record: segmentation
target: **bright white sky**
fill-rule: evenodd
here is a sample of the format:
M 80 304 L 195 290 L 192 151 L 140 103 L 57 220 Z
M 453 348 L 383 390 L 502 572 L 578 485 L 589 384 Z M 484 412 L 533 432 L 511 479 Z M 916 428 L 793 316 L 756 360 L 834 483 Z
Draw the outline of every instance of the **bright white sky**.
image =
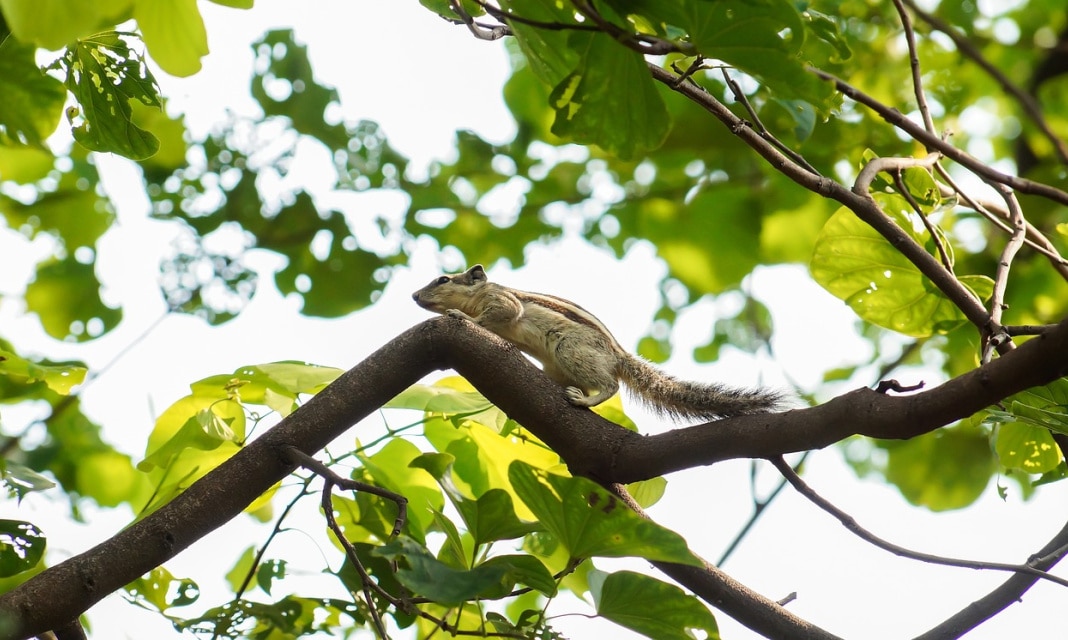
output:
M 454 130 L 467 127 L 492 140 L 507 141 L 514 128 L 499 96 L 508 63 L 501 44 L 481 42 L 430 14 L 414 0 L 357 3 L 329 0 L 294 5 L 280 0 L 261 0 L 250 13 L 202 2 L 212 50 L 201 73 L 190 79 L 159 78 L 172 108 L 186 113 L 194 134 L 201 135 L 228 112 L 256 113 L 246 88 L 252 59 L 249 44 L 270 27 L 292 27 L 308 45 L 318 79 L 339 89 L 346 119 L 372 119 L 383 125 L 392 145 L 418 162 L 449 155 Z M 333 322 L 304 318 L 264 278 L 253 304 L 236 320 L 214 330 L 189 317 L 170 316 L 95 382 L 83 397 L 87 413 L 105 426 L 107 438 L 139 460 L 153 417 L 186 392 L 190 382 L 248 364 L 293 358 L 346 368 L 428 314 L 411 304 L 409 293 L 439 273 L 440 257 L 433 242 L 421 241 L 409 269 L 398 271 L 381 300 L 368 310 Z M 775 600 L 797 591 L 790 610 L 843 637 L 876 640 L 913 636 L 980 597 L 1008 576 L 926 566 L 873 549 L 787 489 L 724 568 L 740 581 Z M 835 447 L 812 455 L 805 477 L 817 490 L 885 539 L 917 550 L 973 559 L 1021 562 L 1062 525 L 1068 489 L 1063 482 L 1023 505 L 1014 490 L 1004 503 L 991 488 L 975 508 L 941 516 L 908 506 L 893 487 L 854 478 Z M 715 366 L 699 367 L 681 357 L 708 338 L 710 323 L 732 302 L 706 303 L 683 315 L 676 327 L 678 357 L 666 365 L 674 374 L 745 384 L 784 384 L 784 374 L 813 389 L 822 371 L 862 359 L 867 345 L 855 337 L 849 309 L 810 282 L 799 269 L 763 270 L 749 285 L 772 309 L 777 327 L 774 362 L 727 354 Z M 174 237 L 173 228 L 146 219 L 146 204 L 137 198 L 139 176 L 124 161 L 105 158 L 106 187 L 120 205 L 119 224 L 102 243 L 99 268 L 110 301 L 124 305 L 126 317 L 119 329 L 88 345 L 63 345 L 45 338 L 37 323 L 7 298 L 0 303 L 2 333 L 22 349 L 55 358 L 82 358 L 99 369 L 144 333 L 164 313 L 155 280 L 159 255 Z M 621 262 L 577 240 L 569 239 L 530 250 L 521 271 L 491 270 L 491 276 L 514 287 L 562 295 L 595 312 L 630 348 L 648 329 L 663 268 L 648 245 L 638 245 Z M 650 512 L 659 522 L 682 533 L 699 554 L 715 560 L 749 515 L 748 462 L 738 461 L 671 475 L 667 497 Z M 167 564 L 176 575 L 194 577 L 204 589 L 203 604 L 221 604 L 226 597 L 219 578 L 246 546 L 261 543 L 268 532 L 242 517 Z M 34 495 L 16 516 L 39 523 L 49 536 L 53 562 L 108 537 L 128 522 L 128 513 L 88 511 L 89 526 L 70 526 L 61 517 L 62 505 Z M 968 638 L 1048 637 L 1066 598 L 1064 588 L 1040 582 L 1020 603 Z M 113 596 L 90 612 L 95 638 L 179 637 L 160 617 L 142 613 Z M 321 535 L 288 534 L 286 553 L 295 567 L 302 558 L 313 571 L 322 566 Z M 626 637 L 616 626 L 571 615 L 557 622 L 570 637 Z M 0 271 L 0 293 L 19 292 L 30 272 L 23 266 Z M 385 212 L 390 199 L 346 200 L 355 216 Z M 0 255 L 28 254 L 22 239 L 0 229 Z M 755 636 L 723 615 L 718 615 L 723 637 L 738 640 Z M 292 525 L 313 533 L 321 529 L 313 504 Z M 329 183 L 316 176 L 314 149 L 306 157 L 310 185 Z M 647 417 L 638 421 L 646 432 L 668 428 Z M 777 480 L 773 470 L 761 470 L 762 489 Z M 930 372 L 914 371 L 915 380 L 938 381 Z M 38 244 L 27 249 L 38 256 L 48 248 Z M 5 423 L 14 424 L 19 416 L 5 411 Z M 9 502 L 0 517 L 16 517 Z M 845 389 L 820 389 L 825 398 Z M 313 574 L 307 584 L 329 584 Z M 646 562 L 624 564 L 645 571 Z M 368 432 L 357 426 L 351 438 Z

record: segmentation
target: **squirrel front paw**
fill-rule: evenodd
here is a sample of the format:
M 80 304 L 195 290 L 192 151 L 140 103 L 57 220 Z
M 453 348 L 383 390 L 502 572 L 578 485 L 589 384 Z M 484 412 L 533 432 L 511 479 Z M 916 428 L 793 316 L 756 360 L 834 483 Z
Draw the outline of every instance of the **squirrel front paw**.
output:
M 474 318 L 473 318 L 461 310 L 457 309 L 448 309 L 444 314 L 450 317 L 462 319 L 470 321 L 475 322 Z

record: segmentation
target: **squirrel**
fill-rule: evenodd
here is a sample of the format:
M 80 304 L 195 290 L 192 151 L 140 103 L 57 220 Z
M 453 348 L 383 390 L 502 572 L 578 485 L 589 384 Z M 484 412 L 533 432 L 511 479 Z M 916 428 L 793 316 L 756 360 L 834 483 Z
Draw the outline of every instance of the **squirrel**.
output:
M 462 273 L 438 277 L 411 295 L 420 307 L 440 314 L 466 319 L 494 333 L 539 361 L 548 377 L 565 388 L 567 397 L 572 404 L 581 407 L 594 407 L 616 394 L 620 380 L 655 412 L 676 419 L 700 419 L 709 420 L 774 411 L 781 408 L 783 396 L 774 390 L 733 388 L 715 383 L 701 383 L 676 379 L 643 359 L 626 351 L 596 317 L 575 303 L 558 297 L 512 289 L 490 281 L 482 265 L 477 264 Z

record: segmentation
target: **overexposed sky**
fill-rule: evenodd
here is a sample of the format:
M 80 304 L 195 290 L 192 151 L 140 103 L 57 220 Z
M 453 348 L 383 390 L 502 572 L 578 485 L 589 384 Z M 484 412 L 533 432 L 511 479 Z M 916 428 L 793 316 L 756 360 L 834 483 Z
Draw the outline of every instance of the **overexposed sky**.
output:
M 108 300 L 124 305 L 125 319 L 117 330 L 86 346 L 61 344 L 48 339 L 10 298 L 0 300 L 2 334 L 21 348 L 55 358 L 80 357 L 99 370 L 133 342 L 137 343 L 84 392 L 83 405 L 117 447 L 139 460 L 154 417 L 188 391 L 188 383 L 247 364 L 294 358 L 347 369 L 405 328 L 429 317 L 411 302 L 410 293 L 440 273 L 435 243 L 420 239 L 409 269 L 398 270 L 378 304 L 336 321 L 305 318 L 264 279 L 255 299 L 238 319 L 214 329 L 191 317 L 172 316 L 144 335 L 165 310 L 156 285 L 158 260 L 176 234 L 173 226 L 147 220 L 137 173 L 122 159 L 103 158 L 104 184 L 119 206 L 119 223 L 101 243 L 99 268 Z M 494 141 L 506 141 L 515 129 L 499 96 L 509 66 L 501 43 L 481 42 L 423 9 L 416 0 L 286 2 L 261 0 L 252 11 L 241 12 L 202 2 L 212 50 L 201 73 L 190 79 L 159 78 L 172 109 L 186 113 L 191 130 L 199 137 L 230 112 L 253 115 L 256 108 L 247 92 L 252 60 L 249 44 L 271 27 L 291 27 L 308 47 L 319 82 L 338 87 L 345 119 L 379 121 L 393 146 L 419 163 L 450 154 L 454 130 L 469 128 Z M 790 610 L 843 637 L 872 640 L 909 637 L 942 620 L 1006 579 L 1006 574 L 924 566 L 871 548 L 787 488 L 724 568 L 743 583 L 776 600 L 797 591 Z M 940 515 L 908 506 L 892 486 L 854 477 L 835 448 L 813 454 L 805 477 L 819 492 L 888 540 L 918 550 L 975 559 L 1022 562 L 1061 526 L 1068 497 L 1065 483 L 1042 489 L 1033 501 L 1023 505 L 1015 491 L 1003 503 L 991 487 L 975 508 Z M 728 353 L 714 366 L 697 366 L 683 356 L 709 337 L 709 326 L 731 301 L 703 302 L 682 315 L 676 327 L 677 356 L 665 366 L 679 376 L 722 380 L 737 384 L 785 384 L 786 376 L 814 389 L 823 371 L 862 359 L 868 344 L 855 336 L 850 310 L 808 280 L 800 268 L 760 270 L 749 285 L 770 306 L 776 322 L 775 361 Z M 629 349 L 646 333 L 657 303 L 657 286 L 664 272 L 652 246 L 640 243 L 621 261 L 574 238 L 528 249 L 526 266 L 519 271 L 491 270 L 491 276 L 513 287 L 563 295 L 595 313 Z M 661 523 L 680 532 L 697 552 L 714 561 L 749 516 L 748 461 L 736 461 L 670 475 L 667 497 L 650 512 Z M 202 604 L 221 604 L 227 595 L 220 578 L 245 547 L 262 543 L 268 531 L 242 516 L 166 565 L 177 575 L 195 577 L 204 589 Z M 129 521 L 123 512 L 87 510 L 88 525 L 67 525 L 60 501 L 33 495 L 16 516 L 37 522 L 48 533 L 53 562 L 108 537 Z M 1062 587 L 1040 583 L 1017 605 L 967 638 L 1049 637 L 1068 594 Z M 114 595 L 89 612 L 95 638 L 178 638 L 159 617 L 139 612 Z M 283 542 L 295 569 L 302 558 L 313 573 L 323 564 L 315 498 L 298 523 L 307 533 L 288 534 Z M 570 616 L 556 622 L 570 637 L 627 637 L 617 626 Z M 308 185 L 326 189 L 314 147 L 301 160 Z M 17 292 L 30 272 L 6 267 L 0 275 L 0 292 Z M 756 637 L 719 613 L 723 637 L 738 640 Z M 41 252 L 0 230 L 0 251 Z M 339 198 L 351 207 L 389 207 L 389 200 L 347 200 L 319 192 L 320 198 Z M 670 427 L 646 416 L 638 420 L 643 432 L 657 432 Z M 761 490 L 778 480 L 772 469 L 761 471 Z M 344 438 L 363 438 L 376 426 L 360 425 Z M 938 376 L 918 370 L 911 374 L 934 383 Z M 330 582 L 321 576 L 308 575 L 310 586 Z M 647 562 L 621 563 L 645 571 Z M 19 417 L 4 411 L 6 426 Z M 0 517 L 15 517 L 6 503 Z

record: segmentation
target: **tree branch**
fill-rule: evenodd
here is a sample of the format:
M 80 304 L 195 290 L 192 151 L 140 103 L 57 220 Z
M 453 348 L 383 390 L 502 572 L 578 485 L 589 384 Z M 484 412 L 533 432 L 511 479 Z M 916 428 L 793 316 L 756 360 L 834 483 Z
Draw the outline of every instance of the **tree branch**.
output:
M 970 569 L 1008 571 L 1028 575 L 1047 580 L 1068 588 L 1068 579 L 1062 578 L 1036 568 L 1030 564 L 1014 564 L 978 561 L 951 558 L 910 550 L 882 539 L 865 529 L 851 516 L 837 507 L 814 491 L 780 455 L 769 460 L 790 484 L 804 497 L 821 509 L 835 518 L 852 533 L 875 546 L 898 556 L 929 563 Z
M 930 150 L 936 150 L 965 167 L 980 177 L 1003 184 L 1021 192 L 1040 196 L 1061 204 L 1068 205 L 1068 193 L 1046 184 L 1033 181 L 1000 172 L 925 130 L 896 109 L 886 106 L 844 81 L 824 71 L 810 67 L 810 71 L 819 77 L 834 83 L 839 92 L 853 100 L 873 110 L 884 119 L 924 145 Z
M 676 84 L 672 73 L 654 64 L 648 64 L 650 71 L 654 78 L 702 107 L 727 126 L 729 130 L 768 161 L 770 165 L 798 184 L 815 193 L 836 200 L 847 207 L 878 232 L 920 270 L 933 284 L 956 304 L 968 319 L 985 334 L 992 334 L 989 314 L 981 302 L 930 254 L 881 210 L 869 193 L 857 193 L 830 179 L 811 172 L 793 161 L 761 136 L 702 87 L 689 83 Z M 920 134 L 927 134 L 920 128 Z
M 166 505 L 102 543 L 35 576 L 0 597 L 0 616 L 7 624 L 0 638 L 23 639 L 74 619 L 104 597 L 161 564 L 234 517 L 271 486 L 288 475 L 297 466 L 289 446 L 311 455 L 434 369 L 453 368 L 510 416 L 564 457 L 572 473 L 607 483 L 625 483 L 732 458 L 767 458 L 789 452 L 820 448 L 857 432 L 874 437 L 907 438 L 943 426 L 1021 390 L 1049 382 L 1068 372 L 1068 319 L 989 364 L 928 391 L 905 397 L 889 397 L 867 389 L 856 390 L 820 406 L 783 413 L 735 418 L 647 437 L 621 428 L 594 413 L 571 405 L 562 390 L 508 343 L 474 324 L 442 316 L 411 328 L 351 369 L 298 409 Z M 682 584 L 715 600 L 726 614 L 759 625 L 782 614 L 728 577 L 709 569 L 668 565 L 659 567 Z

